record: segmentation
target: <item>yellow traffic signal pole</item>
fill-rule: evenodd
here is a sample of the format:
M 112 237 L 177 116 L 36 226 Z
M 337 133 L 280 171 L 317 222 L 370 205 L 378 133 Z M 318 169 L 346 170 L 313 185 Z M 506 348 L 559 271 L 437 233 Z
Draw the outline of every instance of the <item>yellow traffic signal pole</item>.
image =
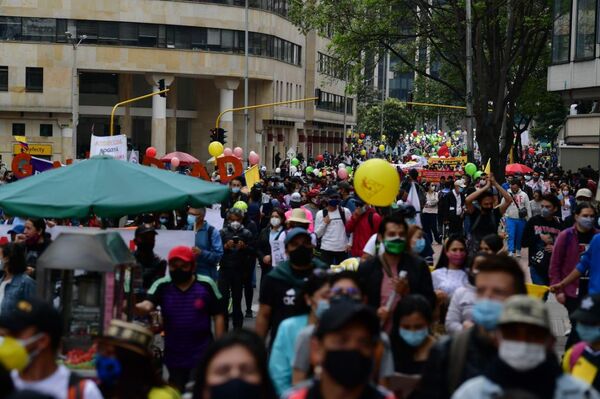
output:
M 164 90 L 163 90 L 151 93 L 138 97 L 126 100 L 118 103 L 114 105 L 111 112 L 110 123 L 110 136 L 113 136 L 114 132 L 114 115 L 118 107 L 127 104 L 158 95 L 169 92 L 170 90 L 171 89 L 166 89 Z

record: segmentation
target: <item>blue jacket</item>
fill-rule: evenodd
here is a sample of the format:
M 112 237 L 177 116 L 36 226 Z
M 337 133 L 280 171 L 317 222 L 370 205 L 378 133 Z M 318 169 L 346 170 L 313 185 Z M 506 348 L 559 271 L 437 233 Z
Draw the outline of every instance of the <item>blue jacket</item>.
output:
M 12 281 L 6 285 L 5 290 L 4 297 L 0 305 L 0 313 L 4 316 L 15 310 L 18 302 L 22 300 L 27 300 L 33 298 L 36 294 L 36 281 L 27 275 L 23 273 L 13 276 Z M 0 283 L 4 282 L 4 277 L 1 277 Z
M 292 369 L 295 353 L 295 345 L 297 337 L 300 332 L 308 323 L 308 315 L 305 314 L 285 319 L 279 326 L 276 337 L 273 343 L 271 354 L 269 361 L 269 374 L 271 375 L 278 397 L 292 387 Z
M 589 295 L 600 294 L 600 234 L 596 234 L 591 241 L 587 250 L 582 254 L 579 262 L 575 268 L 582 274 L 589 272 Z
M 202 250 L 196 261 L 197 263 L 197 267 L 201 269 L 206 269 L 216 267 L 223 255 L 223 246 L 219 230 L 210 225 L 205 221 L 202 227 L 195 233 L 195 246 Z

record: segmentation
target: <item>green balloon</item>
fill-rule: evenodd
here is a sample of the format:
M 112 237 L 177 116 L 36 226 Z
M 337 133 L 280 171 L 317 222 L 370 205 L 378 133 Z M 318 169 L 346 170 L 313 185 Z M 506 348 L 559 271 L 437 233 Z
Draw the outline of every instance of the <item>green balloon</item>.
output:
M 291 164 L 294 166 L 298 166 L 299 162 L 300 163 L 298 159 L 297 158 L 294 158 L 291 160 Z
M 351 166 L 347 166 L 346 169 L 349 174 L 353 171 L 352 167 Z
M 315 169 L 311 166 L 308 166 L 306 169 L 306 173 L 308 174 L 312 174 L 314 170 Z
M 477 168 L 475 164 L 471 163 L 467 163 L 465 167 L 465 171 L 469 176 L 473 176 L 477 171 Z
M 474 175 L 473 177 L 476 179 L 480 178 L 483 173 L 482 171 L 477 171 Z

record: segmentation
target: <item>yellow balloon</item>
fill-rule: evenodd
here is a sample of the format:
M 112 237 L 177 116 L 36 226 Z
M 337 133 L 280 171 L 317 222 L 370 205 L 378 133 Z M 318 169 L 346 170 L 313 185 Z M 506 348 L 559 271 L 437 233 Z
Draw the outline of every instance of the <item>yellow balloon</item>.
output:
M 223 144 L 217 141 L 214 141 L 209 144 L 208 149 L 209 154 L 214 157 L 217 157 L 224 153 L 224 149 Z
M 449 147 L 450 148 L 452 144 L 452 143 L 449 139 L 446 143 L 447 147 Z
M 385 152 L 385 145 L 381 144 L 380 146 L 379 144 L 379 150 L 383 152 L 384 150 Z
M 362 149 L 360 152 L 361 155 L 364 156 L 368 153 L 367 152 L 365 149 Z
M 389 206 L 395 201 L 399 191 L 400 183 L 399 175 L 395 168 L 388 162 L 382 159 L 370 159 L 359 166 L 354 175 L 354 185 L 355 191 L 364 202 L 371 205 L 384 207 Z
M 361 139 L 359 139 L 358 142 L 359 145 L 362 145 L 363 144 L 363 140 Z

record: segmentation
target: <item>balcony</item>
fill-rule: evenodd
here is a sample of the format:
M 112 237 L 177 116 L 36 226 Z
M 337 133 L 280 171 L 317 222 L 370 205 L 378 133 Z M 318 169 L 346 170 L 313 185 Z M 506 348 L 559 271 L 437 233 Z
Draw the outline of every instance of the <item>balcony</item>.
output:
M 569 145 L 576 144 L 598 144 L 600 132 L 600 114 L 585 114 L 583 115 L 571 115 L 567 117 L 563 132 L 563 139 L 565 143 Z

